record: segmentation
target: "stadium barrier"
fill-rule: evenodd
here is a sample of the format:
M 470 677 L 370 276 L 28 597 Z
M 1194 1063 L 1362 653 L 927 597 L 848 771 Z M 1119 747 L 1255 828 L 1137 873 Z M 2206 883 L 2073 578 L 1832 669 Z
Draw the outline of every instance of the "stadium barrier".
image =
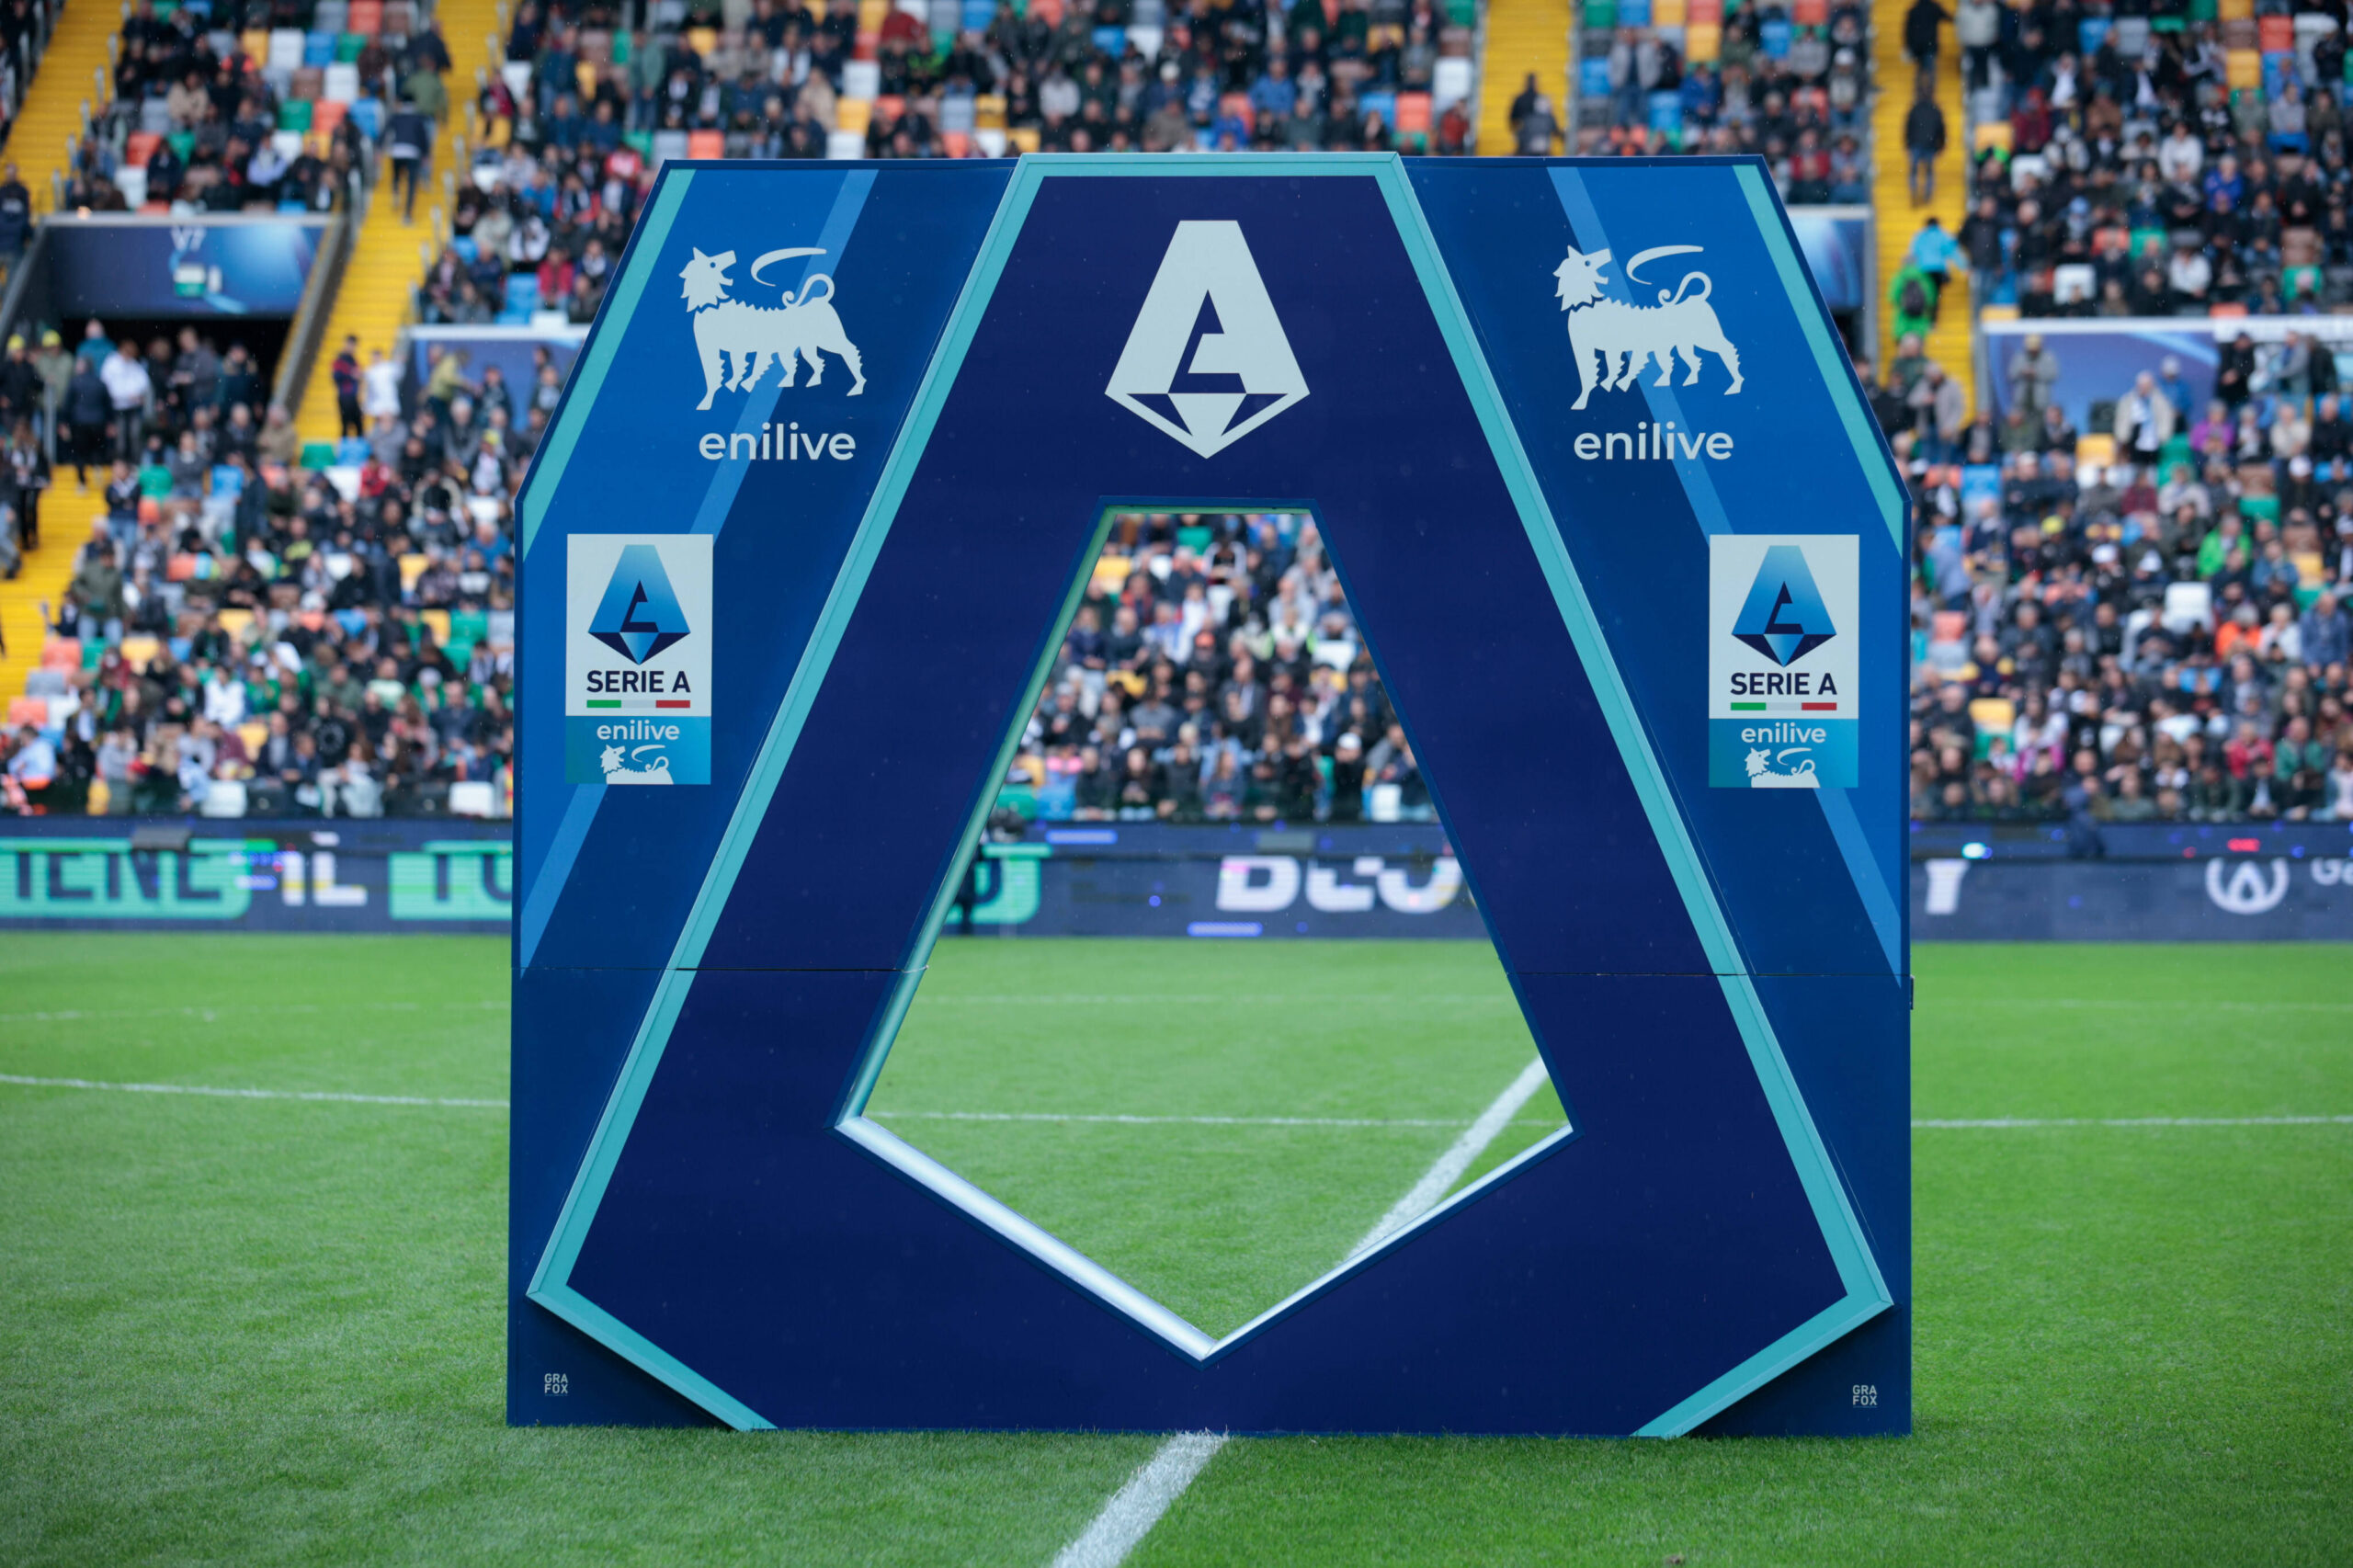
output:
M 0 928 L 244 929 L 260 931 L 504 933 L 509 926 L 513 881 L 511 837 L 503 824 L 387 820 L 328 830 L 296 823 L 144 822 L 32 819 L 0 835 Z M 1019 841 L 989 843 L 947 927 L 998 936 L 1486 939 L 1472 893 L 1439 827 L 1414 824 L 1284 827 L 1042 824 Z M 2341 824 L 2107 826 L 2089 839 L 2063 826 L 1990 829 L 1939 824 L 1915 826 L 1909 878 L 1913 935 L 1928 940 L 2353 940 L 2353 832 Z
M 332 830 L 307 824 L 57 818 L 23 820 L 0 832 L 0 929 L 233 929 L 252 931 L 504 933 L 510 925 L 513 852 L 507 830 L 459 821 L 338 822 Z

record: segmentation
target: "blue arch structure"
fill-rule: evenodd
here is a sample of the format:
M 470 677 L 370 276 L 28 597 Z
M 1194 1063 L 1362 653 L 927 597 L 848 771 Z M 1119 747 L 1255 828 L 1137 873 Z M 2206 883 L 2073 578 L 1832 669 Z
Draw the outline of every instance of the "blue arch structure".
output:
M 1404 162 L 1387 155 L 1029 158 L 1014 164 L 667 166 L 525 490 L 509 1419 L 789 1426 L 1632 1433 L 1908 1430 L 1908 983 L 1902 900 L 1904 567 L 1902 490 L 1761 168 L 1753 160 Z M 1006 735 L 1066 615 L 1108 506 L 1312 507 L 1574 1128 L 1233 1336 L 1211 1342 L 858 1115 L 945 913 L 946 888 L 994 796 Z M 1739 533 L 1854 534 L 1860 542 L 1862 747 L 1852 787 L 1774 791 L 1710 788 L 1705 717 L 1708 540 Z M 571 783 L 562 776 L 563 554 L 550 534 L 716 534 L 712 782 L 699 792 Z M 1309 393 L 1206 458 L 1104 391 L 1177 223 L 1239 223 Z M 1622 234 L 1639 247 L 1698 246 L 1746 376 L 1609 393 L 1581 412 L 1552 269 Z M 814 249 L 864 358 L 867 392 L 760 384 L 696 411 L 705 384 L 676 281 L 695 255 Z M 1639 418 L 1730 431 L 1740 458 L 1612 465 L 1582 460 L 1575 437 Z M 855 455 L 822 463 L 710 461 L 699 443 L 790 418 L 854 437 Z

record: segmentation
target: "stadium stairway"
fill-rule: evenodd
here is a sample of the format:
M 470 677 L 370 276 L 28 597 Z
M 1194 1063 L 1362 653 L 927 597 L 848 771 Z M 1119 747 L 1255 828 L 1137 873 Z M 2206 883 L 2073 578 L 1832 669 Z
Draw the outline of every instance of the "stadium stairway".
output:
M 1872 71 L 1877 91 L 1872 111 L 1874 187 L 1880 297 L 1874 305 L 1880 337 L 1878 364 L 1882 369 L 1894 358 L 1893 311 L 1887 294 L 1922 223 L 1933 213 L 1948 232 L 1956 234 L 1965 216 L 1966 153 L 1959 47 L 1946 28 L 1935 90 L 1948 127 L 1948 146 L 1936 166 L 1935 199 L 1915 207 L 1908 189 L 1904 125 L 1914 98 L 1916 69 L 1903 49 L 1904 0 L 1881 0 L 1872 13 Z M 1973 308 L 1966 268 L 1955 269 L 1927 350 L 1967 393 L 1973 414 L 1975 384 L 1972 345 Z
M 39 666 L 47 631 L 41 614 L 42 605 L 56 606 L 72 576 L 74 554 L 104 511 L 103 486 L 96 483 L 85 492 L 78 487 L 71 466 L 61 465 L 53 487 L 45 494 L 40 507 L 41 548 L 27 553 L 21 573 L 14 581 L 0 582 L 0 639 L 5 639 L 5 653 L 0 653 L 0 710 L 5 710 L 6 700 L 24 694 L 28 673 Z
M 1552 100 L 1555 115 L 1566 132 L 1574 123 L 1574 105 L 1567 76 L 1572 15 L 1568 0 L 1487 0 L 1484 47 L 1480 74 L 1480 103 L 1474 152 L 1486 156 L 1510 155 L 1516 149 L 1508 111 L 1529 73 L 1535 74 L 1539 87 Z
M 110 87 L 101 88 L 100 77 L 109 71 L 109 44 L 122 22 L 119 6 L 94 0 L 66 5 L 0 157 L 17 165 L 38 215 L 52 210 L 54 178 L 67 168 L 70 142 L 82 130 L 83 105 L 101 103 Z M 100 493 L 79 494 L 68 469 L 42 505 L 42 547 L 28 552 L 18 578 L 0 584 L 0 700 L 23 694 L 27 673 L 38 666 L 45 634 L 40 606 L 58 601 L 70 577 L 74 554 L 104 506 Z
M 436 13 L 454 65 L 448 78 L 450 109 L 436 138 L 428 185 L 419 190 L 415 223 L 404 221 L 388 176 L 381 178 L 351 253 L 294 415 L 305 442 L 333 442 L 338 435 L 337 407 L 332 375 L 333 362 L 347 335 L 357 335 L 363 365 L 370 349 L 394 353 L 398 334 L 411 318 L 415 290 L 429 264 L 428 251 L 440 229 L 428 221 L 431 211 L 447 208 L 442 175 L 467 178 L 466 160 L 459 156 L 467 106 L 473 101 L 477 72 L 494 68 L 493 36 L 505 34 L 504 8 L 494 0 L 439 0 Z
M 111 98 L 110 64 L 109 45 L 122 25 L 119 6 L 98 0 L 78 0 L 61 8 L 58 24 L 0 156 L 17 165 L 38 215 L 53 208 L 53 176 L 63 174 L 68 165 L 70 143 L 82 131 L 84 105 L 97 109 Z

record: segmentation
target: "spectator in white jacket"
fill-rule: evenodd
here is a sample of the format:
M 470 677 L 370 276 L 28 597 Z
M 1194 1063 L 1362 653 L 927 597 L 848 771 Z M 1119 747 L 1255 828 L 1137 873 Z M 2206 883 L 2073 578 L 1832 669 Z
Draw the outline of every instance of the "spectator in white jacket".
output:
M 203 687 L 204 718 L 225 728 L 233 728 L 243 723 L 246 714 L 246 694 L 244 683 L 236 678 L 233 670 L 225 665 L 214 667 Z
M 145 416 L 153 388 L 144 360 L 135 346 L 127 341 L 116 345 L 100 367 L 99 376 L 107 390 L 117 431 L 117 456 L 136 465 L 143 450 Z
M 2157 160 L 2160 174 L 2167 182 L 2185 183 L 2194 182 L 2201 173 L 2204 151 L 2202 143 L 2190 131 L 2187 123 L 2177 122 L 2158 147 Z
M 2155 463 L 2157 454 L 2173 434 L 2177 416 L 2168 399 L 2157 386 L 2154 375 L 2143 370 L 2115 407 L 2113 431 L 2120 458 L 2130 455 L 2131 460 L 2143 466 Z

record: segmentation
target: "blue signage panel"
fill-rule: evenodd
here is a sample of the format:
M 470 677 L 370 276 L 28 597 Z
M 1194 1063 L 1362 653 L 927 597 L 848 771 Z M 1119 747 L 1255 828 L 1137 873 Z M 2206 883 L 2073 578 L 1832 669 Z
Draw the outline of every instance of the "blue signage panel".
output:
M 1645 1433 L 1908 1429 L 1908 1174 L 1901 494 L 1761 166 L 1751 161 L 1405 164 L 1385 155 L 1026 159 L 1018 165 L 668 165 L 525 490 L 509 1412 L 516 1422 L 715 1420 L 732 1425 Z M 1378 868 L 1347 899 L 1436 904 L 1447 875 L 1496 948 L 1574 1129 L 1224 1339 L 1212 1339 L 1005 1210 L 860 1114 L 1005 771 L 1006 737 L 1062 629 L 1108 509 L 1312 511 L 1446 826 L 1449 869 Z M 667 725 L 674 710 L 708 722 L 698 752 L 568 744 L 581 723 Z M 1220 900 L 1289 910 L 1280 866 L 1220 867 Z
M 51 218 L 44 229 L 42 297 L 28 305 L 46 319 L 235 316 L 291 317 L 298 309 L 325 228 L 325 219 L 291 217 L 167 220 L 106 216 Z

